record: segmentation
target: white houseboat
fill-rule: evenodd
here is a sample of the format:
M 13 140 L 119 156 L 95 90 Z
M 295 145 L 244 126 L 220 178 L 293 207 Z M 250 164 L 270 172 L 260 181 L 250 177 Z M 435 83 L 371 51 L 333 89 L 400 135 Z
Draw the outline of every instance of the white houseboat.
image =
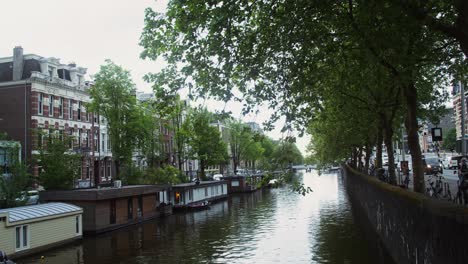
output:
M 82 215 L 83 211 L 80 207 L 64 203 L 48 203 L 44 204 L 4 209 L 0 209 L 0 250 L 5 252 L 9 258 L 16 258 L 35 253 L 82 238 Z
M 227 197 L 227 181 L 202 181 L 200 182 L 187 183 L 174 185 L 172 187 L 171 202 L 173 205 L 173 209 L 200 209 L 207 208 L 208 205 L 213 202 Z

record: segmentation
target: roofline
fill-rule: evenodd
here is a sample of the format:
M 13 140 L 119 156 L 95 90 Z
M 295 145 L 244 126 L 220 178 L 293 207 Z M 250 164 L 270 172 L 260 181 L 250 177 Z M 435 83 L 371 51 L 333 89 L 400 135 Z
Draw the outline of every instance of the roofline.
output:
M 63 213 L 57 214 L 41 217 L 33 218 L 25 220 L 20 221 L 10 222 L 8 213 L 1 213 L 0 215 L 6 214 L 6 222 L 5 226 L 8 227 L 12 227 L 14 226 L 28 224 L 33 223 L 40 222 L 53 219 L 65 217 L 79 214 L 83 214 L 83 210 L 81 207 L 80 209 L 76 211 Z
M 24 54 L 23 57 L 25 59 L 33 59 L 40 60 L 45 58 L 36 54 Z M 0 63 L 11 62 L 13 61 L 13 56 L 8 56 L 10 57 L 0 57 Z

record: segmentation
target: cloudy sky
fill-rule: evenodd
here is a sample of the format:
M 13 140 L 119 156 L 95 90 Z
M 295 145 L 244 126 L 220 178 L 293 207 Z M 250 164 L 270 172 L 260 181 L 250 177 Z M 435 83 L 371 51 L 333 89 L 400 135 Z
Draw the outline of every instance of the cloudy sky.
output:
M 0 9 L 2 13 L 0 17 L 0 57 L 12 56 L 12 51 L 15 46 L 22 46 L 25 54 L 33 53 L 41 56 L 60 58 L 62 63 L 74 62 L 88 69 L 88 74 L 95 74 L 105 59 L 109 59 L 131 71 L 133 79 L 140 91 L 151 92 L 151 85 L 143 81 L 142 77 L 149 72 L 157 72 L 165 65 L 163 61 L 143 61 L 138 57 L 142 49 L 138 44 L 139 39 L 144 23 L 144 9 L 150 7 L 159 12 L 164 12 L 167 2 L 159 0 L 82 0 L 78 1 L 62 0 L 0 0 Z M 260 123 L 268 119 L 269 111 L 262 107 L 259 114 L 245 117 L 240 116 L 240 104 L 207 102 L 207 107 L 211 110 L 224 108 L 233 112 L 236 117 Z M 280 131 L 281 122 L 277 124 L 277 129 L 267 133 L 277 140 L 283 136 Z M 297 144 L 303 153 L 308 142 L 308 138 L 299 138 Z

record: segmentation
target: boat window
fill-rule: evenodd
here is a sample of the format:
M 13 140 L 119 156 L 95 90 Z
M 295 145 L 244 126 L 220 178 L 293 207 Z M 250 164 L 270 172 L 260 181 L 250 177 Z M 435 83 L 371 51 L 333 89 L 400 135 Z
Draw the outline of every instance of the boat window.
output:
M 116 202 L 115 200 L 111 200 L 110 203 L 110 224 L 115 224 L 116 222 Z
M 18 251 L 23 250 L 29 248 L 29 226 L 27 225 L 24 225 L 16 227 L 15 231 L 16 231 L 15 237 L 16 239 L 15 243 L 16 247 L 16 251 Z

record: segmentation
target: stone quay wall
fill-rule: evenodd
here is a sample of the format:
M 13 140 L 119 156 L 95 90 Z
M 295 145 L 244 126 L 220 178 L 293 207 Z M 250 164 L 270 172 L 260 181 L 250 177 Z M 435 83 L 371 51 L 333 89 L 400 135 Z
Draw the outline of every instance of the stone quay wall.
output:
M 454 204 L 447 201 L 433 199 L 423 195 L 381 182 L 376 178 L 359 172 L 347 166 L 343 166 L 344 180 L 351 203 L 360 217 L 365 217 L 376 232 L 385 247 L 396 263 L 436 264 L 441 263 L 468 263 L 468 207 Z

